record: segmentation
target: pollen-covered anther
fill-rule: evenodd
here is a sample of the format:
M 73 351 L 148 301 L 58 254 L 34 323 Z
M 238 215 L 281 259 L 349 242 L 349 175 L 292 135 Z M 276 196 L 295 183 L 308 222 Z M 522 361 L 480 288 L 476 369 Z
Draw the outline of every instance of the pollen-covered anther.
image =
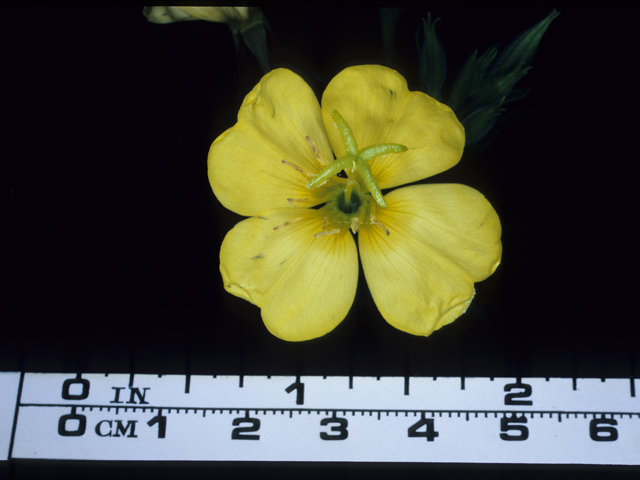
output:
M 309 200 L 309 197 L 308 197 L 301 199 L 287 198 L 287 201 L 290 207 L 293 208 L 293 202 L 305 202 Z
M 297 171 L 301 173 L 306 177 L 310 177 L 314 175 L 313 174 L 298 166 L 283 159 L 281 161 L 282 163 L 291 167 Z
M 300 216 L 302 217 L 297 217 L 291 220 L 287 221 L 282 224 L 272 228 L 274 229 L 272 230 L 277 230 L 283 227 L 285 227 L 291 224 L 299 221 L 303 219 L 304 217 Z
M 351 222 L 351 227 L 350 227 L 353 233 L 354 234 L 358 233 L 359 230 L 360 220 L 358 217 L 352 217 Z
M 308 143 L 309 144 L 314 155 L 314 156 L 322 166 L 327 166 L 330 162 L 325 159 L 319 151 L 317 147 L 310 137 L 306 136 L 305 138 Z
M 378 220 L 374 214 L 370 214 L 370 222 L 374 224 L 381 228 L 385 233 L 388 237 L 390 234 L 390 232 L 382 222 Z
M 329 230 L 325 230 L 321 232 L 315 234 L 315 237 L 318 238 L 322 236 L 329 235 L 338 234 L 342 230 L 338 229 L 331 229 Z

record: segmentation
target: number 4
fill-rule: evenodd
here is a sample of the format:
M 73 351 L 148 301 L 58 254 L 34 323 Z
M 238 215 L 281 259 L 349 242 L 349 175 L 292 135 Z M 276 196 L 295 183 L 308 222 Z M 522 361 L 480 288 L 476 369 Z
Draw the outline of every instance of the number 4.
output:
M 434 430 L 434 419 L 425 419 L 424 413 L 422 413 L 421 418 L 418 422 L 408 428 L 408 437 L 425 437 L 429 441 L 434 441 L 435 437 L 439 437 L 439 433 Z M 423 426 L 427 426 L 426 427 L 425 431 L 419 431 L 417 430 Z

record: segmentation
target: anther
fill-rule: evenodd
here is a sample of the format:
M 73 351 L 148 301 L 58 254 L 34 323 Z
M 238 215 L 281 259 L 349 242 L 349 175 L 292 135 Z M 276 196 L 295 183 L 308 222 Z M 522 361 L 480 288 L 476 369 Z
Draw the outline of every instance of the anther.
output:
M 293 168 L 297 171 L 301 173 L 306 177 L 313 176 L 313 174 L 303 169 L 303 168 L 289 162 L 283 159 L 282 158 L 281 162 Z
M 309 144 L 314 155 L 314 156 L 322 166 L 327 166 L 330 162 L 325 159 L 319 151 L 317 147 L 310 137 L 306 136 L 305 138 L 308 143 Z
M 303 217 L 299 217 L 295 218 L 275 227 L 273 227 L 273 230 L 277 230 L 283 227 L 285 227 L 291 224 L 299 221 L 303 219 Z
M 352 217 L 351 222 L 351 227 L 350 227 L 353 233 L 354 234 L 358 233 L 359 229 L 360 221 L 358 217 Z
M 327 226 L 329 221 L 328 217 L 324 217 L 323 220 L 322 228 L 323 232 L 325 230 Z
M 384 224 L 377 219 L 374 214 L 371 214 L 370 217 L 370 221 L 382 229 L 386 234 L 388 236 L 391 234 Z
M 305 202 L 309 200 L 308 196 L 307 198 L 300 199 L 288 198 L 287 197 L 287 201 L 290 207 L 293 208 L 293 202 Z
M 318 238 L 325 235 L 331 235 L 335 234 L 340 233 L 341 230 L 339 229 L 333 229 L 329 230 L 325 230 L 321 232 L 315 234 L 315 237 Z

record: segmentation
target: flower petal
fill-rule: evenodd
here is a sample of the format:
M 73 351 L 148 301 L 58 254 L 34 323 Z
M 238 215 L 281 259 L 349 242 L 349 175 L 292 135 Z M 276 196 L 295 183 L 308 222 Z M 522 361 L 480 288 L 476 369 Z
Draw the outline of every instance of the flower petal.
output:
M 264 76 L 260 82 L 246 97 L 239 111 L 237 124 L 218 137 L 211 146 L 208 163 L 210 182 L 215 195 L 225 207 L 241 215 L 252 216 L 269 209 L 286 207 L 288 197 L 297 200 L 308 198 L 307 201 L 292 202 L 292 206 L 297 208 L 317 205 L 326 193 L 326 187 L 310 190 L 305 187 L 307 176 L 290 165 L 281 162 L 285 160 L 311 174 L 317 174 L 322 166 L 315 157 L 305 137 L 310 137 L 326 160 L 333 160 L 328 140 L 322 124 L 319 104 L 311 88 L 297 75 L 287 69 L 277 69 Z
M 220 267 L 225 288 L 228 292 L 247 300 L 261 308 L 263 321 L 272 334 L 286 341 L 305 341 L 322 336 L 333 330 L 346 316 L 354 300 L 358 276 L 358 258 L 356 244 L 347 229 L 343 234 L 325 235 L 316 238 L 315 234 L 322 231 L 321 213 L 316 209 L 292 210 L 287 208 L 271 210 L 240 222 L 228 233 L 223 242 L 220 255 Z
M 452 184 L 440 185 L 417 185 L 398 189 L 385 196 L 387 208 L 377 210 L 376 215 L 389 231 L 389 235 L 375 225 L 362 225 L 359 235 L 359 246 L 364 273 L 375 303 L 386 321 L 398 329 L 416 335 L 427 335 L 453 321 L 465 312 L 474 295 L 474 283 L 485 279 L 495 271 L 501 259 L 501 227 L 497 213 L 481 193 L 467 186 Z
M 250 16 L 250 7 L 228 7 L 206 6 L 199 6 L 197 7 L 177 7 L 196 19 L 200 19 L 215 22 L 239 25 L 248 20 Z
M 344 156 L 345 150 L 340 135 L 331 118 L 331 111 L 335 109 L 341 114 L 353 131 L 359 149 L 382 143 L 396 143 L 409 147 L 407 152 L 390 154 L 371 160 L 371 170 L 381 189 L 390 188 L 423 179 L 442 172 L 457 164 L 461 157 L 465 142 L 464 129 L 450 108 L 421 92 L 409 92 L 405 79 L 396 71 L 379 65 L 364 65 L 345 69 L 332 79 L 322 97 L 322 117 L 337 159 Z

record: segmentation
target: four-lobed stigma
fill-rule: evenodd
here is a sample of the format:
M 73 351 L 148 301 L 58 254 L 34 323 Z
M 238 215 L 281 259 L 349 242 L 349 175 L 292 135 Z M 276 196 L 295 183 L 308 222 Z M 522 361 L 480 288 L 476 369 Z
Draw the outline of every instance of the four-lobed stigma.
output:
M 346 151 L 346 155 L 332 162 L 327 161 L 321 154 L 311 138 L 306 137 L 314 156 L 322 168 L 318 174 L 314 175 L 300 167 L 283 159 L 282 163 L 288 165 L 305 176 L 307 188 L 312 189 L 325 185 L 331 178 L 336 183 L 323 200 L 325 204 L 320 210 L 325 214 L 322 231 L 316 234 L 316 238 L 325 235 L 337 234 L 349 228 L 355 235 L 362 224 L 374 224 L 383 230 L 387 236 L 391 232 L 376 218 L 375 210 L 378 206 L 384 208 L 386 204 L 380 189 L 371 171 L 369 163 L 378 156 L 394 153 L 401 153 L 407 150 L 407 146 L 391 143 L 379 144 L 359 149 L 352 131 L 338 111 L 334 110 L 330 113 L 335 125 L 341 135 Z M 305 202 L 309 198 L 299 199 L 287 199 L 289 206 L 293 207 L 293 202 Z M 336 176 L 343 171 L 347 174 L 347 179 Z

